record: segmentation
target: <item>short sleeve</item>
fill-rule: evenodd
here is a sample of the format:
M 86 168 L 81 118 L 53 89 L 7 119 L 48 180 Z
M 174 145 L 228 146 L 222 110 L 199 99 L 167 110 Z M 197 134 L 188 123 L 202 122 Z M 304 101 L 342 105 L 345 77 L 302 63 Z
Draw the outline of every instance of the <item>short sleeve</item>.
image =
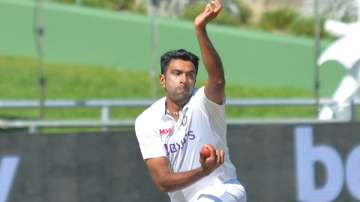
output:
M 158 133 L 153 127 L 142 118 L 144 117 L 138 117 L 135 123 L 135 129 L 136 135 L 142 155 L 143 159 L 145 160 L 150 158 L 165 157 L 166 157 L 166 152 L 164 148 L 164 146 Z
M 226 131 L 226 124 L 225 107 L 225 103 L 220 105 L 208 99 L 204 91 L 204 87 L 200 87 L 197 91 L 195 96 L 199 106 L 203 112 L 207 115 L 211 125 L 213 126 L 215 130 L 219 130 L 217 131 L 223 133 Z
M 211 117 L 218 116 L 222 116 L 218 118 L 225 119 L 225 101 L 224 104 L 218 104 L 208 99 L 204 91 L 204 87 L 201 87 L 196 93 L 196 95 L 201 103 L 200 103 L 203 107 L 207 114 Z

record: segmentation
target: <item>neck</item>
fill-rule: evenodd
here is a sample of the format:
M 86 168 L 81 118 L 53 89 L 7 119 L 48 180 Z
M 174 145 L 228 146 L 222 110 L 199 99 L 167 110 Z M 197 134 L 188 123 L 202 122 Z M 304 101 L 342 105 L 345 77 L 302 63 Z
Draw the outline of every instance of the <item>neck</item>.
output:
M 177 103 L 172 101 L 171 99 L 167 98 L 166 99 L 166 108 L 168 113 L 176 120 L 178 120 L 179 116 L 179 111 L 182 110 L 182 109 L 186 102 L 184 103 Z

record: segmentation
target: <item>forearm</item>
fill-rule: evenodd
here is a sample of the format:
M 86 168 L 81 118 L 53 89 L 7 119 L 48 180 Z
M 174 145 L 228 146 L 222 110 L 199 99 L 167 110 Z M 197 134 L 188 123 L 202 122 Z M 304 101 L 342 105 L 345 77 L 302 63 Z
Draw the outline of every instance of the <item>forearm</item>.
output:
M 157 186 L 161 192 L 169 192 L 177 190 L 182 189 L 190 185 L 199 180 L 207 175 L 207 174 L 201 167 L 190 171 L 175 173 L 165 173 L 162 177 L 161 175 L 161 179 L 157 180 Z
M 210 156 L 205 157 L 204 154 L 200 153 L 200 162 L 201 166 L 199 168 L 193 169 L 189 171 L 173 173 L 169 168 L 169 162 L 166 157 L 150 158 L 145 161 L 147 165 L 153 180 L 158 189 L 163 192 L 171 192 L 177 190 L 182 189 L 194 183 L 204 177 L 208 175 L 221 165 L 224 163 L 224 152 L 221 150 L 217 150 L 211 145 L 203 145 L 209 150 Z
M 223 66 L 220 58 L 217 52 L 211 42 L 206 32 L 205 26 L 203 28 L 195 26 L 196 33 L 204 63 L 206 69 L 208 74 L 208 78 L 205 84 L 205 93 L 207 97 L 212 101 L 218 104 L 223 104 L 225 95 L 225 80 Z
M 202 57 L 203 59 L 204 65 L 208 73 L 209 80 L 212 80 L 216 82 L 220 82 L 222 83 L 225 81 L 224 74 L 223 66 L 219 55 L 210 40 L 207 34 L 206 29 L 205 27 L 199 26 L 200 27 L 195 27 L 196 34 L 201 52 Z

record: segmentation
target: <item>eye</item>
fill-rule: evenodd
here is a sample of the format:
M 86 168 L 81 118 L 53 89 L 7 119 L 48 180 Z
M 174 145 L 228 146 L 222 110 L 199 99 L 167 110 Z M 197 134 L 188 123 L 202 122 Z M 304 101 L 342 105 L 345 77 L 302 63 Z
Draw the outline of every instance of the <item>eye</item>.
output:
M 178 76 L 182 73 L 180 71 L 176 70 L 175 69 L 172 73 L 177 76 Z
M 193 72 L 189 72 L 187 75 L 189 78 L 194 79 L 195 79 L 195 73 Z

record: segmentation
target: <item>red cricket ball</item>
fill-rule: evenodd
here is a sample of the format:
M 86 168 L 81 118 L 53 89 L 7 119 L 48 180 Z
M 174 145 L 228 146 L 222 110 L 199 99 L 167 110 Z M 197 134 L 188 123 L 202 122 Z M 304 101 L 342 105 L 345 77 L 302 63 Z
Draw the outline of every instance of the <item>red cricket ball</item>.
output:
M 201 151 L 200 152 L 202 156 L 206 158 L 210 157 L 210 149 L 209 151 L 208 147 L 203 147 Z

